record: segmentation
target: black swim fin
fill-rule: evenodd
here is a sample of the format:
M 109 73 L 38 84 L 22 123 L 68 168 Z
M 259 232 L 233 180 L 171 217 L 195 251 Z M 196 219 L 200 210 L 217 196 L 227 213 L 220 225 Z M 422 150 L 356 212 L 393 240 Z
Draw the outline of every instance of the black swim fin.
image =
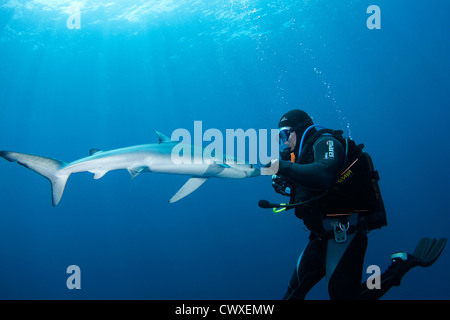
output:
M 419 242 L 413 254 L 412 255 L 418 260 L 417 262 L 419 266 L 426 267 L 431 266 L 439 257 L 443 251 L 447 242 L 447 238 L 444 238 L 437 240 L 433 238 L 422 238 Z
M 404 252 L 393 253 L 391 256 L 392 263 L 388 270 L 392 277 L 395 281 L 393 285 L 397 286 L 400 285 L 401 278 L 412 268 L 419 266 L 424 267 L 429 267 L 437 260 L 443 251 L 447 242 L 447 238 L 443 238 L 438 240 L 433 238 L 421 238 L 413 254 L 411 254 Z

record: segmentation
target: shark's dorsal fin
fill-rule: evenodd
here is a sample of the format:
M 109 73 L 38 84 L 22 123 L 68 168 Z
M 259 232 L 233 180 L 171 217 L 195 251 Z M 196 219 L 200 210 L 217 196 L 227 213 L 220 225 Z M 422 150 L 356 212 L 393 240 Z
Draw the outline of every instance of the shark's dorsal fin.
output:
M 103 151 L 99 149 L 90 149 L 90 151 L 89 151 L 91 156 L 97 153 Z
M 170 138 L 158 131 L 154 129 L 155 133 L 158 135 L 159 143 L 161 143 L 170 142 L 171 140 Z

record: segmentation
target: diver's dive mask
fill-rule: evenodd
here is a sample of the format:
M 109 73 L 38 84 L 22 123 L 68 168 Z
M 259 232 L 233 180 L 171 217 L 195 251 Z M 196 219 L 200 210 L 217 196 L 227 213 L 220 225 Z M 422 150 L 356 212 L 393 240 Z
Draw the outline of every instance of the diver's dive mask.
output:
M 291 127 L 281 127 L 283 128 L 279 128 L 279 151 L 281 152 L 288 148 L 288 144 L 287 143 L 291 137 L 293 130 Z

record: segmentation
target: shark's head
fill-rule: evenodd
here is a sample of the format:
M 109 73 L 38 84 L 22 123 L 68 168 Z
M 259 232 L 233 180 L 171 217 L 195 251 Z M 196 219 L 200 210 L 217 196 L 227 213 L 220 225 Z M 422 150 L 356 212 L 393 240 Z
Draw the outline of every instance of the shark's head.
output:
M 260 176 L 260 169 L 251 164 L 245 163 L 232 163 L 227 165 L 232 169 L 233 169 L 234 174 L 234 178 L 242 178 L 255 177 Z
M 245 172 L 247 175 L 247 177 L 255 177 L 260 176 L 260 172 L 259 168 L 258 168 L 253 165 L 249 164 L 249 166 L 245 171 Z

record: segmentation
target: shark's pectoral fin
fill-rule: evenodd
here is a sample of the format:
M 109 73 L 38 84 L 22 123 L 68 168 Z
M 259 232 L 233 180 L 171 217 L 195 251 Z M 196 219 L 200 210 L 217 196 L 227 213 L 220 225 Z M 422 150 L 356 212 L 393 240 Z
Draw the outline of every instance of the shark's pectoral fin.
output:
M 208 178 L 198 177 L 191 177 L 181 188 L 169 201 L 169 203 L 172 203 L 177 201 L 185 197 L 190 194 L 202 185 Z
M 147 168 L 143 167 L 139 167 L 137 168 L 129 168 L 128 171 L 130 173 L 131 177 L 131 179 L 134 179 L 135 178 L 142 172 Z

